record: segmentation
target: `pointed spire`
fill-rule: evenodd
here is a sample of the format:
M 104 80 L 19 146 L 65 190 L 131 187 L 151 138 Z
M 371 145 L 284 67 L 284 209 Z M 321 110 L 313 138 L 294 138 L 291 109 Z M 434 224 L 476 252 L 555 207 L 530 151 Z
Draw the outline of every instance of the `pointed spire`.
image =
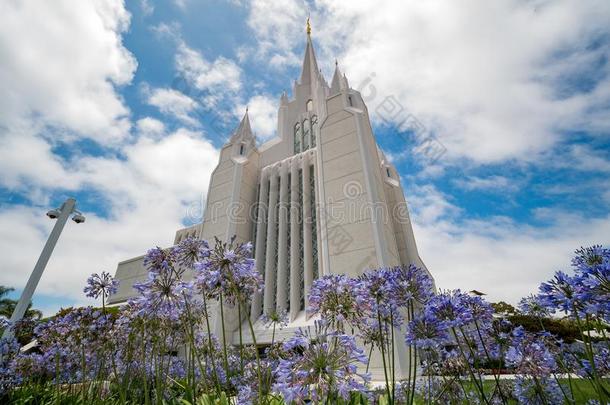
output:
M 281 106 L 289 104 L 288 103 L 288 99 L 287 95 L 285 91 L 283 91 L 280 100 L 280 104 Z
M 343 75 L 341 82 L 342 89 L 348 89 L 349 87 L 348 79 L 347 78 L 344 72 Z
M 336 64 L 335 70 L 331 83 L 331 94 L 335 94 L 340 92 L 341 88 L 341 77 L 342 77 L 340 69 L 339 69 L 337 60 L 335 60 L 335 66 Z
M 246 107 L 246 111 L 238 127 L 232 136 L 231 135 L 230 142 L 232 142 L 241 139 L 243 140 L 248 139 L 253 139 L 254 137 L 251 127 L 249 117 L 248 111 L 248 107 Z
M 300 84 L 309 84 L 315 81 L 318 75 L 319 70 L 316 59 L 313 46 L 310 35 L 311 31 L 311 28 L 308 17 L 307 28 L 307 41 L 304 59 L 303 63 Z

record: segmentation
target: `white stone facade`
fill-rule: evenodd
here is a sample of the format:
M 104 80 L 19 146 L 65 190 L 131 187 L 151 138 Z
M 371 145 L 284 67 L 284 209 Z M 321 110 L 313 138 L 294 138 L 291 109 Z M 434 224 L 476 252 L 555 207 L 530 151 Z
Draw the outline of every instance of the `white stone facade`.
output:
M 277 137 L 259 146 L 251 129 L 247 111 L 236 131 L 222 148 L 218 165 L 212 174 L 202 223 L 176 231 L 175 244 L 186 237 L 193 236 L 213 241 L 215 236 L 226 241 L 235 234 L 238 241 L 253 241 L 257 268 L 265 280 L 265 291 L 253 298 L 250 316 L 256 321 L 262 313 L 287 310 L 290 318 L 289 326 L 275 334 L 279 340 L 291 335 L 298 327 L 311 325 L 313 321 L 306 314 L 308 292 L 316 278 L 326 274 L 341 273 L 356 277 L 368 268 L 413 264 L 426 269 L 418 254 L 403 191 L 397 172 L 377 146 L 371 127 L 367 108 L 359 92 L 350 88 L 347 79 L 337 67 L 329 87 L 318 68 L 311 39 L 308 34 L 301 78 L 295 82 L 291 100 L 285 93 L 281 96 L 278 117 Z M 142 265 L 142 256 L 119 263 L 116 274 L 121 282 L 120 291 L 110 298 L 111 303 L 123 302 L 135 293 L 131 287 L 134 282 L 147 277 Z M 229 339 L 237 343 L 239 321 L 236 309 L 225 318 Z M 255 323 L 258 343 L 269 344 L 272 334 L 259 321 Z M 406 372 L 408 359 L 402 343 L 397 348 L 399 363 L 398 377 Z M 371 366 L 374 374 L 379 373 L 379 357 L 375 354 Z M 220 321 L 216 318 L 213 323 L 217 337 L 222 335 Z M 244 341 L 250 342 L 249 333 L 243 333 Z

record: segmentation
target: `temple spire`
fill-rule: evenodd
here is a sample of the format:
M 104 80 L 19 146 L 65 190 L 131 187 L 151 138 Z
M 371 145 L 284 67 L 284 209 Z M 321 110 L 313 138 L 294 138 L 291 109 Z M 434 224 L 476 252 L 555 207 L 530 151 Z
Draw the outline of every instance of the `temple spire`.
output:
M 338 61 L 335 61 L 335 69 L 331 83 L 330 91 L 331 89 L 331 94 L 335 94 L 339 92 L 341 89 L 341 81 L 342 75 L 338 65 Z
M 232 142 L 238 140 L 254 139 L 254 135 L 251 128 L 248 111 L 248 107 L 246 107 L 246 111 L 238 127 L 234 133 L 231 137 L 230 141 Z
M 300 84 L 309 84 L 314 83 L 316 79 L 319 74 L 319 69 L 317 63 L 313 46 L 311 39 L 311 28 L 308 17 L 307 24 L 307 41 L 304 59 L 303 61 L 301 77 Z

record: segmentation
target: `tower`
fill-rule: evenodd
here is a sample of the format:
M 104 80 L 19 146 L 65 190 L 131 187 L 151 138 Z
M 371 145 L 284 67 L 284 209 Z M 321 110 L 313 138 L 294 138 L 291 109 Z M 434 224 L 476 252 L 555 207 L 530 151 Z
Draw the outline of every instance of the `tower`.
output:
M 253 241 L 257 270 L 264 276 L 265 290 L 253 298 L 249 315 L 253 319 L 258 344 L 270 344 L 272 332 L 258 320 L 263 313 L 288 311 L 290 321 L 289 326 L 276 333 L 277 341 L 289 337 L 300 327 L 314 324 L 306 312 L 308 295 L 315 279 L 323 275 L 336 273 L 356 277 L 369 268 L 413 264 L 426 270 L 418 253 L 398 172 L 376 144 L 366 105 L 360 93 L 350 87 L 347 78 L 337 65 L 329 87 L 318 66 L 308 23 L 306 43 L 300 78 L 294 83 L 291 98 L 285 92 L 280 97 L 276 137 L 258 146 L 247 113 L 221 150 L 218 164 L 211 176 L 202 223 L 176 231 L 175 244 L 189 235 L 212 241 L 215 237 L 226 240 L 235 235 L 238 241 Z M 121 281 L 120 291 L 111 298 L 110 303 L 120 303 L 133 295 L 132 284 L 147 276 L 140 257 L 119 263 L 116 275 Z M 234 343 L 239 342 L 239 322 L 246 322 L 245 318 L 240 319 L 236 310 L 225 316 L 225 335 Z M 398 379 L 406 374 L 409 360 L 401 338 L 396 347 Z M 371 371 L 379 377 L 382 372 L 379 357 L 375 352 L 371 361 Z M 221 322 L 216 318 L 212 323 L 216 336 L 221 336 Z M 244 343 L 251 343 L 248 334 L 244 334 Z

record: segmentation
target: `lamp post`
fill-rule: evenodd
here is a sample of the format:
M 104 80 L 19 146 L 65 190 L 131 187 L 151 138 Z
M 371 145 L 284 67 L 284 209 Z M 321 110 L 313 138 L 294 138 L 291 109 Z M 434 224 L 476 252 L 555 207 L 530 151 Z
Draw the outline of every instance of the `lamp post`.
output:
M 76 201 L 74 198 L 68 198 L 61 207 L 48 211 L 46 215 L 52 219 L 58 219 L 52 230 L 24 289 L 10 319 L 10 323 L 6 328 L 1 338 L 6 339 L 12 338 L 14 335 L 13 326 L 23 318 L 50 257 L 69 216 L 74 213 L 72 219 L 77 223 L 81 223 L 85 222 L 85 218 L 79 211 L 75 209 Z

